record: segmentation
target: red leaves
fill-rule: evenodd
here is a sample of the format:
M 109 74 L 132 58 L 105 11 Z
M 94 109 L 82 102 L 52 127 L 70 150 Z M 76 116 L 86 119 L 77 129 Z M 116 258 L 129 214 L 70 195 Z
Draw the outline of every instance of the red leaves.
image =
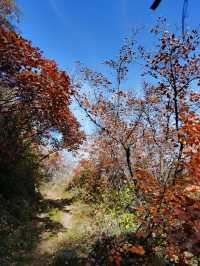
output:
M 109 258 L 108 258 L 111 263 L 112 263 L 113 261 L 116 266 L 120 266 L 121 264 L 122 259 L 120 255 L 121 254 L 116 253 L 118 254 L 114 254 L 113 256 L 109 256 Z
M 181 220 L 187 220 L 189 218 L 187 214 L 183 209 L 179 208 L 175 208 L 174 211 L 174 213 L 173 213 L 175 217 Z
M 29 131 L 29 126 L 34 124 L 34 130 L 36 130 L 38 135 L 41 136 L 48 130 L 53 130 L 59 132 L 62 136 L 62 141 L 56 140 L 56 146 L 66 147 L 70 149 L 77 148 L 77 145 L 82 142 L 84 137 L 82 131 L 81 133 L 79 124 L 69 109 L 72 92 L 68 75 L 63 71 L 59 70 L 56 63 L 43 57 L 41 51 L 37 48 L 32 47 L 30 42 L 24 39 L 16 33 L 11 31 L 6 31 L 2 26 L 0 29 L 0 79 L 5 85 L 10 87 L 10 95 L 13 95 L 6 106 L 0 106 L 0 114 L 5 110 L 18 116 L 20 124 L 19 127 L 23 125 L 25 131 Z M 48 138 L 52 138 L 50 134 Z M 12 91 L 16 92 L 13 94 Z
M 97 136 L 98 142 L 94 140 L 94 146 L 90 154 L 93 167 L 88 184 L 92 186 L 99 184 L 95 179 L 98 175 L 99 180 L 105 178 L 108 189 L 117 185 L 118 190 L 126 182 L 131 185 L 135 193 L 134 210 L 141 224 L 141 229 L 156 246 L 157 239 L 169 246 L 167 250 L 170 257 L 181 256 L 183 250 L 194 250 L 193 245 L 199 230 L 199 209 L 200 151 L 200 123 L 199 112 L 194 110 L 199 110 L 200 93 L 190 91 L 194 81 L 198 86 L 200 69 L 200 56 L 194 52 L 196 44 L 200 44 L 199 35 L 194 32 L 186 34 L 184 42 L 182 37 L 163 30 L 163 23 L 160 28 L 156 27 L 154 31 L 158 38 L 158 44 L 155 48 L 155 53 L 146 53 L 142 47 L 140 52 L 146 61 L 145 69 L 148 76 L 144 84 L 144 97 L 140 99 L 135 98 L 128 90 L 123 90 L 123 82 L 128 70 L 127 63 L 121 72 L 118 68 L 120 62 L 127 62 L 127 54 L 119 53 L 119 61 L 111 60 L 104 62 L 118 72 L 113 81 L 119 86 L 105 92 L 99 90 L 104 80 L 103 76 L 87 69 L 84 70 L 85 74 L 85 81 L 95 87 L 94 94 L 89 98 L 84 93 L 80 101 L 91 120 L 98 128 Z M 142 247 L 133 246 L 130 251 L 139 255 L 144 253 Z M 154 83 L 150 83 L 152 77 L 156 79 Z M 189 247 L 186 242 L 189 237 L 190 241 Z M 105 184 L 103 189 L 107 189 Z

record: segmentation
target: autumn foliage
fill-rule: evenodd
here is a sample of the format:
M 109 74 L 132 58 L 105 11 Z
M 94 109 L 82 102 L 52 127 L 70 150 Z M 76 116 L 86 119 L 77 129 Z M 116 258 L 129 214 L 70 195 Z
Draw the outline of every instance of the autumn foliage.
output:
M 25 192 L 28 187 L 34 193 L 35 188 L 37 181 L 40 177 L 39 169 L 44 158 L 48 158 L 48 153 L 57 152 L 62 149 L 76 150 L 83 140 L 84 136 L 79 124 L 70 109 L 71 99 L 74 92 L 70 84 L 70 79 L 66 72 L 59 70 L 56 62 L 49 60 L 44 57 L 39 49 L 32 46 L 31 42 L 25 39 L 10 26 L 10 24 L 6 19 L 6 23 L 1 23 L 0 28 L 0 151 L 0 161 L 1 175 L 0 179 L 1 187 L 1 193 L 6 196 L 8 195 L 21 194 L 21 190 Z M 16 191 L 13 191 L 14 186 Z
M 0 107 L 1 116 L 6 117 L 12 115 L 17 116 L 19 127 L 23 128 L 23 138 L 37 140 L 39 135 L 48 139 L 53 132 L 61 134 L 61 141 L 57 141 L 52 138 L 53 144 L 71 149 L 76 148 L 78 143 L 80 143 L 83 136 L 79 129 L 79 125 L 69 108 L 71 101 L 70 99 L 73 93 L 68 76 L 64 71 L 59 71 L 55 62 L 44 58 L 39 49 L 32 47 L 30 42 L 24 39 L 15 32 L 8 31 L 2 27 L 0 31 L 1 40 L 0 44 L 1 72 L 1 92 L 3 96 Z
M 143 236 L 143 242 L 150 246 L 153 252 L 160 254 L 180 265 L 187 265 L 196 261 L 200 251 L 199 247 L 200 239 L 200 187 L 199 170 L 200 152 L 199 147 L 200 131 L 199 105 L 200 57 L 198 50 L 200 39 L 198 31 L 194 30 L 185 34 L 184 38 L 166 30 L 164 20 L 160 20 L 152 31 L 158 41 L 153 52 L 146 51 L 144 47 L 139 46 L 139 55 L 136 51 L 134 39 L 126 39 L 116 59 L 105 61 L 105 65 L 109 67 L 115 76 L 109 77 L 80 65 L 80 74 L 84 83 L 91 87 L 92 93 L 81 91 L 75 96 L 78 104 L 97 129 L 93 138 L 94 144 L 89 146 L 88 150 L 92 169 L 99 173 L 97 178 L 106 191 L 117 186 L 119 190 L 124 186 L 128 184 L 135 196 L 130 209 L 138 216 L 139 225 L 135 233 Z M 143 90 L 138 97 L 133 89 L 123 87 L 133 63 L 139 60 L 143 63 Z M 115 258 L 112 258 L 112 265 L 124 265 L 120 259 L 114 264 Z M 81 87 L 80 79 L 74 83 L 74 87 Z M 94 182 L 86 180 L 89 186 Z M 95 179 L 98 175 L 93 175 L 89 177 Z
M 195 265 L 199 262 L 200 246 L 200 117 L 199 109 L 200 105 L 200 56 L 199 52 L 200 34 L 196 29 L 186 33 L 182 36 L 166 30 L 166 21 L 159 18 L 159 22 L 151 31 L 157 41 L 153 51 L 148 51 L 142 46 L 136 47 L 136 33 L 130 38 L 126 38 L 116 58 L 103 62 L 113 75 L 107 75 L 92 70 L 82 64 L 78 65 L 78 79 L 72 82 L 66 72 L 59 69 L 55 61 L 45 58 L 39 48 L 33 47 L 30 41 L 23 38 L 14 28 L 6 18 L 12 11 L 11 1 L 6 1 L 0 21 L 0 193 L 7 201 L 19 194 L 28 197 L 36 191 L 37 181 L 43 174 L 40 167 L 43 159 L 48 158 L 49 152 L 53 153 L 45 165 L 49 170 L 58 168 L 59 150 L 64 149 L 71 151 L 77 150 L 85 138 L 78 122 L 70 108 L 73 98 L 95 129 L 87 145 L 86 158 L 78 164 L 70 188 L 80 188 L 84 193 L 82 199 L 90 203 L 108 202 L 109 208 L 116 207 L 134 215 L 135 230 L 126 234 L 109 237 L 104 235 L 94 246 L 89 258 L 88 265 L 150 265 L 155 258 L 160 257 L 167 261 L 179 265 Z M 133 80 L 131 75 L 134 63 L 142 64 L 142 90 L 126 86 Z M 119 195 L 125 195 L 122 203 Z

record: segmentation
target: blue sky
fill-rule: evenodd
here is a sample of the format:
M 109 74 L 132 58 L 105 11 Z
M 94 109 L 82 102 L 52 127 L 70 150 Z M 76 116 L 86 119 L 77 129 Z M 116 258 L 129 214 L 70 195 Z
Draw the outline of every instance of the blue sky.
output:
M 19 28 L 23 36 L 32 41 L 33 45 L 38 47 L 43 50 L 45 56 L 56 61 L 60 67 L 72 73 L 74 68 L 74 62 L 79 60 L 89 66 L 98 69 L 99 62 L 112 58 L 116 55 L 124 37 L 128 36 L 132 28 L 141 27 L 145 27 L 140 36 L 140 43 L 149 47 L 151 38 L 148 32 L 158 16 L 166 17 L 170 24 L 180 26 L 183 0 L 163 0 L 157 10 L 153 11 L 149 8 L 154 0 L 39 0 L 16 0 L 22 12 Z M 189 0 L 188 17 L 186 23 L 192 27 L 200 24 L 200 19 L 199 15 L 200 9 L 200 0 Z M 131 81 L 135 86 L 139 87 L 141 82 L 136 68 L 135 75 Z M 85 129 L 89 132 L 91 125 L 82 117 Z M 80 118 L 80 113 L 77 114 Z
M 180 25 L 181 21 L 181 12 L 183 0 L 163 0 L 158 9 L 154 12 L 148 9 L 154 0 L 39 0 L 17 0 L 22 12 L 21 21 L 19 27 L 24 37 L 31 40 L 35 46 L 40 47 L 44 52 L 45 56 L 56 60 L 61 67 L 71 71 L 73 69 L 74 61 L 79 60 L 91 66 L 96 66 L 97 63 L 102 61 L 115 55 L 124 37 L 129 34 L 131 28 L 138 27 L 144 27 L 148 29 L 154 22 L 157 16 L 163 16 L 167 18 L 170 24 L 175 24 Z M 190 25 L 194 25 L 200 24 L 200 19 L 199 15 L 200 9 L 200 0 L 189 0 L 188 20 L 187 21 Z M 148 44 L 149 37 L 146 31 L 141 36 L 141 42 Z

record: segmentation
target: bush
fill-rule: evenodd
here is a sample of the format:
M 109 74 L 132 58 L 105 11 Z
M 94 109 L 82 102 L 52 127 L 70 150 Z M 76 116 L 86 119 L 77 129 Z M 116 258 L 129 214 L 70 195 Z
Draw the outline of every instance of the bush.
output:
M 172 262 L 167 258 L 163 256 L 160 256 L 153 251 L 151 245 L 150 246 L 144 237 L 140 237 L 133 233 L 125 233 L 127 234 L 122 234 L 118 236 L 111 236 L 109 237 L 104 234 L 101 238 L 97 240 L 95 244 L 93 245 L 92 250 L 89 255 L 88 262 L 87 266 L 114 266 L 118 265 L 123 266 L 157 266 L 183 266 L 186 264 L 176 264 Z

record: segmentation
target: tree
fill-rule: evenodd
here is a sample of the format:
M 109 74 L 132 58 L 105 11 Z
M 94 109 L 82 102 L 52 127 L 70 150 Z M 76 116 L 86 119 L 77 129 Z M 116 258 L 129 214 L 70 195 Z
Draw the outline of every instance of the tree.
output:
M 24 39 L 18 34 L 12 31 L 6 31 L 2 26 L 0 29 L 0 73 L 1 91 L 0 108 L 1 120 L 8 121 L 10 116 L 15 117 L 14 121 L 15 125 L 20 131 L 20 137 L 25 140 L 41 144 L 46 142 L 56 149 L 67 147 L 69 150 L 76 149 L 83 139 L 83 134 L 79 129 L 79 124 L 71 112 L 69 108 L 71 101 L 71 97 L 74 92 L 71 88 L 69 77 L 64 71 L 60 71 L 54 61 L 48 60 L 43 57 L 39 49 L 32 47 L 30 42 Z
M 0 151 L 0 182 L 1 186 L 0 193 L 7 197 L 11 197 L 17 193 L 22 195 L 22 190 L 26 194 L 31 195 L 25 192 L 31 183 L 32 194 L 34 192 L 36 183 L 40 176 L 41 171 L 40 166 L 43 159 L 47 157 L 49 153 L 56 152 L 62 149 L 77 150 L 79 146 L 84 140 L 84 133 L 80 130 L 80 125 L 69 108 L 73 97 L 74 91 L 71 87 L 69 76 L 63 71 L 59 70 L 57 65 L 54 61 L 46 59 L 38 48 L 32 47 L 31 42 L 25 39 L 14 31 L 12 27 L 5 27 L 5 23 L 0 25 Z M 47 153 L 43 153 L 45 145 Z M 11 188 L 16 188 L 14 193 Z
M 13 27 L 12 23 L 18 21 L 19 19 L 20 10 L 19 9 L 15 1 L 16 0 L 0 0 L 0 22 L 1 26 L 3 26 L 10 29 L 13 29 Z
M 98 141 L 102 141 L 102 145 L 107 152 L 110 151 L 109 156 L 103 155 L 102 157 L 106 158 L 110 157 L 110 161 L 117 163 L 121 169 L 119 172 L 124 173 L 121 177 L 126 175 L 126 179 L 132 178 L 136 191 L 137 189 L 137 180 L 135 179 L 132 164 L 132 151 L 135 150 L 138 143 L 138 137 L 141 133 L 141 121 L 143 110 L 143 106 L 142 101 L 133 95 L 132 91 L 126 91 L 122 90 L 123 83 L 128 75 L 129 69 L 135 59 L 134 42 L 135 34 L 130 38 L 126 38 L 119 52 L 119 56 L 114 60 L 105 60 L 105 65 L 109 67 L 114 74 L 113 78 L 107 78 L 102 73 L 98 73 L 84 66 L 80 65 L 79 75 L 78 76 L 83 78 L 83 83 L 87 82 L 90 87 L 91 85 L 92 92 L 91 96 L 78 93 L 74 95 L 79 105 L 84 111 L 89 119 L 94 123 L 98 129 L 99 138 Z M 82 85 L 74 83 L 75 88 Z M 106 94 L 104 92 L 106 88 Z
M 191 252 L 193 258 L 199 254 L 199 193 L 200 189 L 199 170 L 199 106 L 200 96 L 199 92 L 200 64 L 198 52 L 199 40 L 199 32 L 194 30 L 185 34 L 185 38 L 165 30 L 162 25 L 158 25 L 152 30 L 158 41 L 154 53 L 148 53 L 140 46 L 140 56 L 145 60 L 143 94 L 141 98 L 135 97 L 131 91 L 122 87 L 124 79 L 135 54 L 130 46 L 125 46 L 120 50 L 118 60 L 110 60 L 106 61 L 116 75 L 114 79 L 109 79 L 102 74 L 83 67 L 80 72 L 84 76 L 83 80 L 94 89 L 90 98 L 85 92 L 81 95 L 75 95 L 78 103 L 92 122 L 96 125 L 97 129 L 95 136 L 97 140 L 95 148 L 91 152 L 92 166 L 96 168 L 100 167 L 107 180 L 113 176 L 115 181 L 119 178 L 133 185 L 134 201 L 132 206 L 137 214 L 140 225 L 136 232 L 144 237 L 143 241 L 148 242 L 152 249 L 160 252 L 173 259 L 178 258 L 182 266 L 188 261 L 187 252 Z M 116 168 L 121 169 L 124 175 L 112 176 Z M 120 188 L 120 182 L 109 182 L 109 187 L 114 183 Z M 163 245 L 167 246 L 165 251 Z
M 194 194 L 198 194 L 199 186 L 198 173 L 191 173 L 191 163 L 193 170 L 198 168 L 197 163 L 194 167 L 194 161 L 198 160 L 198 131 L 194 126 L 199 124 L 199 114 L 198 110 L 199 100 L 199 91 L 198 91 L 200 72 L 199 55 L 197 54 L 199 43 L 199 33 L 195 30 L 186 34 L 184 40 L 182 37 L 156 27 L 153 31 L 159 40 L 155 54 L 146 53 L 141 49 L 142 55 L 146 61 L 146 74 L 151 76 L 156 81 L 151 85 L 147 85 L 146 92 L 146 106 L 147 128 L 149 127 L 155 147 L 157 146 L 157 161 L 155 156 L 153 160 L 158 162 L 157 168 L 160 164 L 160 170 L 153 174 L 154 178 L 159 181 L 158 191 L 153 192 L 150 203 L 150 210 L 152 218 L 148 220 L 149 237 L 153 232 L 155 236 L 167 234 L 169 253 L 172 256 L 178 255 L 181 261 L 185 263 L 186 259 L 184 253 L 186 250 L 198 255 L 199 232 L 198 225 L 199 221 L 199 217 L 197 209 L 199 205 L 199 197 L 193 198 L 192 194 L 189 195 L 185 192 L 193 190 Z M 146 168 L 144 175 L 148 177 L 150 169 Z M 193 138 L 190 130 L 193 130 Z M 190 234 L 190 240 L 186 239 Z M 156 157 L 156 150 L 153 151 Z

